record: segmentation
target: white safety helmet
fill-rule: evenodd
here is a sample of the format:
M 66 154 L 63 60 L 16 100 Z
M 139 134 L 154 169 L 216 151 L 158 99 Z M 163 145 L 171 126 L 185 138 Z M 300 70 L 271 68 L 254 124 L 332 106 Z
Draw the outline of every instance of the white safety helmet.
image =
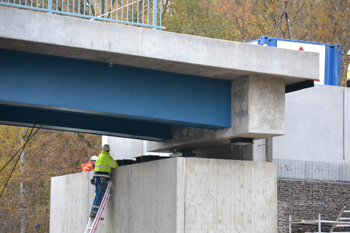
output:
M 348 56 L 350 55 L 350 49 L 347 53 L 347 57 Z
M 110 151 L 110 148 L 108 144 L 104 144 L 102 147 L 102 150 L 108 152 Z
M 97 156 L 93 155 L 95 156 L 93 156 L 89 159 L 92 160 L 96 161 L 97 160 Z

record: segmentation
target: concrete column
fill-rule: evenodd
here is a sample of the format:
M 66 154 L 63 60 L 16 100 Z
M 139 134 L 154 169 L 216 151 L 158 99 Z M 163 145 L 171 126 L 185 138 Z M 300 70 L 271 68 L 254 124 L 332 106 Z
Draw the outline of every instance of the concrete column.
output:
M 257 140 L 254 140 L 254 142 L 252 150 L 253 156 L 253 161 L 262 162 L 267 162 L 267 146 L 266 139 L 261 139 Z
M 273 160 L 273 138 L 267 138 L 266 141 L 266 158 L 267 162 L 272 162 Z

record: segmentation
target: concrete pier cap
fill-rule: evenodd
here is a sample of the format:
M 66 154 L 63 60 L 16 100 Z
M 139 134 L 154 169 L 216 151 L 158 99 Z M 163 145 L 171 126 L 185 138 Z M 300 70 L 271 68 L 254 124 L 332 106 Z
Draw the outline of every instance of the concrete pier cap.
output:
M 0 24 L 0 48 L 35 53 L 80 59 L 136 67 L 210 78 L 231 80 L 231 127 L 217 130 L 210 130 L 172 126 L 172 139 L 162 142 L 147 142 L 147 151 L 167 151 L 176 149 L 209 147 L 229 144 L 231 139 L 239 137 L 257 139 L 274 137 L 284 134 L 285 92 L 307 87 L 319 78 L 319 57 L 317 53 L 290 50 L 194 36 L 110 23 L 100 22 L 32 11 L 4 7 L 0 7 L 0 21 L 4 23 Z
M 219 130 L 209 130 L 192 128 L 178 127 L 173 127 L 173 134 L 172 139 L 162 142 L 147 142 L 147 151 L 162 151 L 203 148 L 209 147 L 226 145 L 231 144 L 231 139 L 239 137 L 244 138 L 257 139 L 268 138 L 283 135 L 285 128 L 285 80 L 281 79 L 261 78 L 259 77 L 250 76 L 232 81 L 231 98 L 231 128 L 226 128 Z

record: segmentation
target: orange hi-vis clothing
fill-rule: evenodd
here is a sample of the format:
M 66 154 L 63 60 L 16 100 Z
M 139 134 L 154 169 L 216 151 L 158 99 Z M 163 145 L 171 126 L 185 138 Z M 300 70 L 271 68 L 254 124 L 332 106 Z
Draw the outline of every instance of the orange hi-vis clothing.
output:
M 82 172 L 85 172 L 94 171 L 94 166 L 91 162 L 90 160 L 88 163 L 85 163 L 81 165 L 81 166 L 83 170 Z

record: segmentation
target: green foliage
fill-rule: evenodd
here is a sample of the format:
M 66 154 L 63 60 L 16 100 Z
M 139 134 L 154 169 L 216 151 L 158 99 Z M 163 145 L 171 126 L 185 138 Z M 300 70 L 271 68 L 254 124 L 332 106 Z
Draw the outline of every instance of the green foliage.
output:
M 166 12 L 164 15 L 163 22 L 166 27 L 166 30 L 176 32 L 190 34 L 200 36 L 216 38 L 222 38 L 223 36 L 225 26 L 224 21 L 223 15 L 218 14 L 217 10 L 217 3 L 213 0 L 209 0 L 205 1 L 201 0 L 177 0 L 170 4 L 168 8 L 164 8 L 164 12 Z

